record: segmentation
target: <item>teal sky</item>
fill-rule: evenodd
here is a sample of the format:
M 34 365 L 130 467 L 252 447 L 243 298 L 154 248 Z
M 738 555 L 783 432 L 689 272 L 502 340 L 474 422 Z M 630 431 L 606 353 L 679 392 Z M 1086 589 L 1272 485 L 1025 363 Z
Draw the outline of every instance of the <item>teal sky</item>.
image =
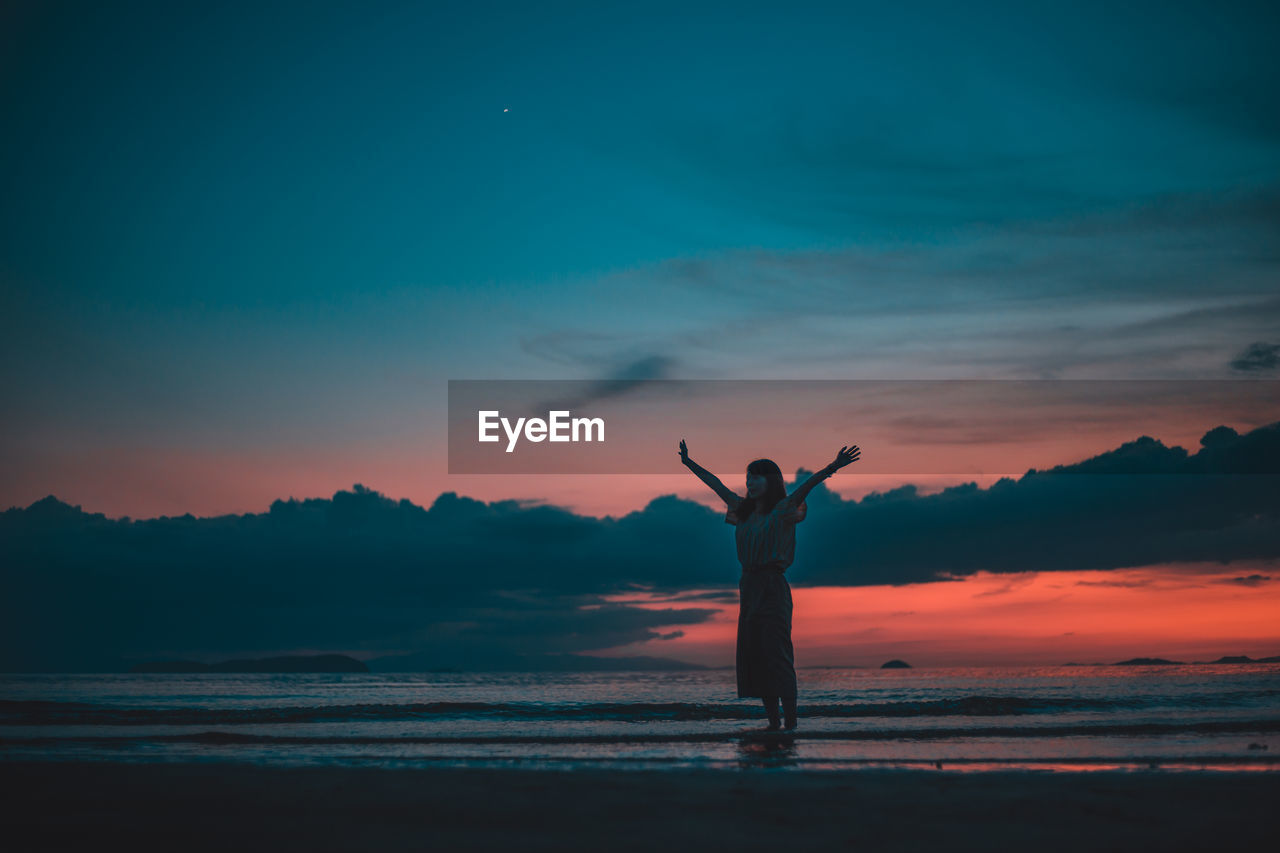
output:
M 273 496 L 329 494 L 356 481 L 422 501 L 455 484 L 440 472 L 448 378 L 1273 378 L 1280 344 L 1280 121 L 1276 7 L 1266 3 L 828 4 L 617 4 L 13 3 L 0 12 L 0 96 L 8 129 L 0 138 L 0 301 L 7 431 L 1 505 L 26 504 L 49 493 L 107 514 L 261 509 Z M 232 464 L 256 475 L 203 487 L 201 478 Z

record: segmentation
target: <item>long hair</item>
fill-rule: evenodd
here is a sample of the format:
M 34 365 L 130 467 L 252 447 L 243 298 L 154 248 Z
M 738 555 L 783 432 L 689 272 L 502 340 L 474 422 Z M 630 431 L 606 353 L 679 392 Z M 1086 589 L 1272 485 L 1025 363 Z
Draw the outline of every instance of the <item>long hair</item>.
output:
M 786 490 L 782 473 L 778 465 L 770 459 L 763 458 L 752 461 L 747 467 L 747 473 L 766 477 L 766 488 L 760 499 L 747 497 L 739 503 L 735 514 L 737 519 L 744 520 L 757 510 L 765 514 L 771 512 L 778 502 L 786 498 Z

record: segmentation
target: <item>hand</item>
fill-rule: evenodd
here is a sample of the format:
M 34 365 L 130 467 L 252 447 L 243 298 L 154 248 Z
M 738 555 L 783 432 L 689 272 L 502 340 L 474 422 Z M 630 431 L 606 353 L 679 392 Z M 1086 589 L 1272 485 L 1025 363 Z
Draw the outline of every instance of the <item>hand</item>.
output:
M 689 461 L 689 457 L 687 447 L 685 442 L 682 438 L 679 445 L 679 451 L 682 463 L 686 463 Z
M 842 447 L 838 453 L 835 460 L 830 466 L 833 472 L 859 459 L 860 455 L 860 449 L 855 445 Z

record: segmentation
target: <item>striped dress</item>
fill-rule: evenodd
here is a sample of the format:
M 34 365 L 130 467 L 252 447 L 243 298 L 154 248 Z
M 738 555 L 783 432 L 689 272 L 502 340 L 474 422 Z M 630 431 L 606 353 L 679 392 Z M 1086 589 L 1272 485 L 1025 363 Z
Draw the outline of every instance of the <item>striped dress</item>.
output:
M 782 499 L 767 515 L 756 512 L 744 519 L 738 519 L 736 511 L 740 498 L 726 511 L 725 522 L 734 525 L 737 551 L 742 568 L 736 657 L 737 693 L 740 698 L 770 696 L 795 697 L 797 692 L 793 645 L 791 640 L 792 602 L 791 590 L 784 573 L 794 559 L 795 525 L 805 518 L 806 504 L 796 505 L 792 496 Z

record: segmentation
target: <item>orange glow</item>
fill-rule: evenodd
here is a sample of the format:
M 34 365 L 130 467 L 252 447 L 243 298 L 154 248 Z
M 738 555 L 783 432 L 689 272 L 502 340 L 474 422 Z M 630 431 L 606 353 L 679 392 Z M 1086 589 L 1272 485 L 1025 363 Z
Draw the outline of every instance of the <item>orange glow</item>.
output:
M 33 448 L 15 461 L 0 509 L 28 505 L 50 494 L 68 503 L 112 517 L 146 518 L 190 513 L 198 517 L 265 512 L 275 499 L 327 498 L 358 483 L 396 500 L 404 498 L 427 508 L 446 491 L 488 502 L 517 498 L 558 506 L 588 517 L 620 516 L 640 511 L 655 497 L 674 494 L 723 512 L 721 501 L 685 470 L 649 475 L 448 475 L 445 455 L 418 443 L 387 441 L 345 446 L 338 451 L 299 444 L 287 448 L 216 450 L 115 446 L 90 452 L 69 447 Z M 967 481 L 987 487 L 1001 476 L 919 475 L 862 475 L 846 471 L 826 484 L 848 501 L 913 482 L 922 495 Z M 720 472 L 727 486 L 745 493 L 742 472 Z M 808 463 L 811 471 L 830 460 L 818 456 Z
M 1214 660 L 1223 655 L 1273 656 L 1280 653 L 1280 561 L 1253 561 L 1246 565 L 1182 564 L 1123 570 L 1003 574 L 979 573 L 961 580 L 894 586 L 838 587 L 794 587 L 793 633 L 797 666 L 828 665 L 876 666 L 897 657 L 917 667 L 1115 662 L 1135 657 L 1158 657 L 1188 662 Z M 714 666 L 733 665 L 737 607 L 730 604 L 707 623 L 683 627 L 683 637 L 610 649 L 607 654 L 657 654 Z M 708 606 L 705 601 L 671 602 L 655 595 L 633 594 L 611 598 L 647 607 Z

